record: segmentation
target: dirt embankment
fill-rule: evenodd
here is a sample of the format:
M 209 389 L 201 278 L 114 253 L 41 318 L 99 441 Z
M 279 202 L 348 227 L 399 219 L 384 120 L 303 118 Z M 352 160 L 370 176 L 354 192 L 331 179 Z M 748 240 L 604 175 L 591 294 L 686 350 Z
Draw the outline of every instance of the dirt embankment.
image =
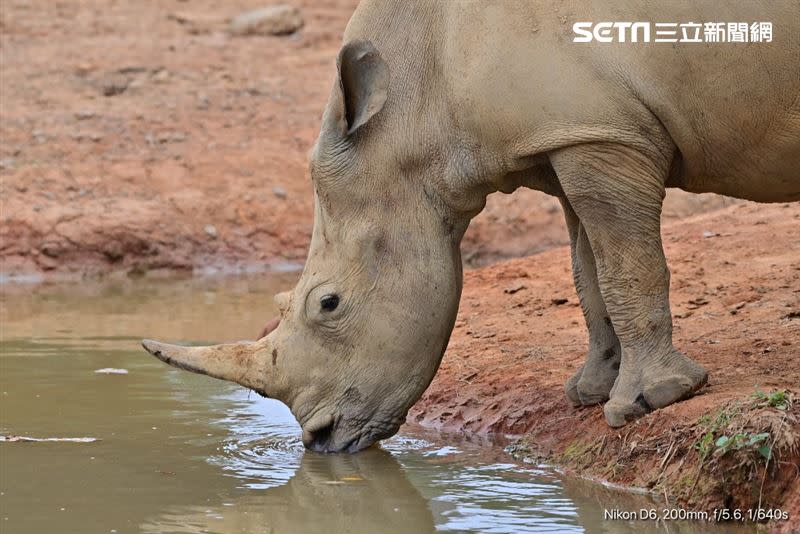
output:
M 306 25 L 292 36 L 229 36 L 227 19 L 259 5 L 243 0 L 219 4 L 207 0 L 148 3 L 99 0 L 77 3 L 7 0 L 0 14 L 0 262 L 2 274 L 62 276 L 68 274 L 255 267 L 304 260 L 312 225 L 312 190 L 307 170 L 307 153 L 318 133 L 319 119 L 335 74 L 335 57 L 355 0 L 299 1 Z M 472 266 L 528 254 L 568 242 L 558 201 L 531 190 L 491 196 L 486 210 L 473 223 L 464 241 L 464 257 Z M 708 195 L 699 198 L 674 192 L 668 200 L 664 216 L 669 219 L 727 204 L 731 201 Z
M 466 273 L 461 309 L 447 353 L 431 387 L 412 410 L 410 420 L 430 426 L 469 432 L 496 432 L 524 435 L 521 452 L 587 475 L 624 485 L 650 488 L 666 496 L 670 502 L 706 511 L 715 508 L 783 508 L 800 528 L 800 419 L 800 205 L 757 205 L 747 203 L 666 226 L 663 237 L 672 274 L 671 298 L 676 346 L 702 363 L 710 373 L 709 383 L 697 396 L 653 413 L 619 430 L 606 426 L 601 406 L 573 409 L 564 396 L 563 384 L 582 362 L 589 341 L 571 278 L 568 247 L 560 247 L 529 258 L 514 260 Z M 785 390 L 795 393 L 793 408 L 773 398 L 774 408 L 758 393 Z M 768 464 L 758 448 L 770 445 L 775 453 Z M 717 447 L 718 438 L 739 436 L 736 442 Z

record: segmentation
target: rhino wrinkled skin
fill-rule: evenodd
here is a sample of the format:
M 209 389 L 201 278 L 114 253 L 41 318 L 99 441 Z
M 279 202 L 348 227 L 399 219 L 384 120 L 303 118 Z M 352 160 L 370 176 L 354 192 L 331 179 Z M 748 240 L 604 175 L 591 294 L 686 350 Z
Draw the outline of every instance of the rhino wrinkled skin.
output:
M 590 2 L 399 2 L 363 1 L 349 22 L 337 63 L 338 71 L 309 164 L 315 192 L 314 228 L 306 266 L 294 290 L 275 296 L 281 313 L 257 342 L 190 348 L 145 341 L 145 349 L 171 365 L 238 383 L 287 404 L 302 425 L 304 445 L 319 452 L 357 451 L 394 434 L 436 373 L 454 324 L 463 280 L 459 244 L 471 218 L 480 212 L 489 193 L 531 187 L 559 197 L 564 208 L 570 236 L 574 279 L 589 332 L 589 348 L 585 364 L 566 384 L 566 395 L 575 406 L 602 403 L 608 423 L 615 427 L 691 395 L 708 380 L 703 367 L 673 347 L 668 272 L 660 236 L 660 212 L 666 186 L 766 202 L 800 201 L 800 4 L 793 2 L 724 4 L 685 2 L 620 4 L 613 0 Z M 609 20 L 708 21 L 772 21 L 773 42 L 743 44 L 573 43 L 572 22 Z

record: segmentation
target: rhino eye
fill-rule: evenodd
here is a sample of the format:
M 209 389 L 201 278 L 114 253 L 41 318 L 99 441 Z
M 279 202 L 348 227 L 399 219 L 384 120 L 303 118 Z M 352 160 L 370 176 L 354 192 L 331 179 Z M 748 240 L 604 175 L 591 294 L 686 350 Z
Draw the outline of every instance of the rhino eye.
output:
M 321 308 L 323 311 L 330 312 L 336 309 L 338 305 L 340 300 L 338 295 L 333 294 L 329 294 L 322 297 L 320 302 L 321 304 Z

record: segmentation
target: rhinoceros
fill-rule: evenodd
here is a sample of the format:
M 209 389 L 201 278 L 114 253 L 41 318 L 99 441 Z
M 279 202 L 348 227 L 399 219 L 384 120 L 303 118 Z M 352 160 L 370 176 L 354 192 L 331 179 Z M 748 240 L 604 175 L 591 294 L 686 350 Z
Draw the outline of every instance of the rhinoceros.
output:
M 358 451 L 397 432 L 409 410 L 436 374 L 454 325 L 462 286 L 460 241 L 471 219 L 482 210 L 489 193 L 527 187 L 557 196 L 562 203 L 571 240 L 573 275 L 589 334 L 587 361 L 566 383 L 566 396 L 576 406 L 603 403 L 607 423 L 614 428 L 691 395 L 707 382 L 706 369 L 673 346 L 668 271 L 660 236 L 660 215 L 666 186 L 766 202 L 800 201 L 800 4 L 794 2 L 749 3 L 669 2 L 622 3 L 616 0 L 537 2 L 411 2 L 380 0 L 360 3 L 349 22 L 337 62 L 337 74 L 309 162 L 315 193 L 314 225 L 307 261 L 295 289 L 275 296 L 281 314 L 258 341 L 203 347 L 185 347 L 144 340 L 144 348 L 161 360 L 179 368 L 238 383 L 287 404 L 300 423 L 305 447 L 319 452 Z M 653 42 L 660 22 L 677 29 L 722 20 L 733 23 L 771 22 L 771 33 L 751 42 Z M 650 38 L 615 35 L 626 27 L 600 22 L 649 20 Z

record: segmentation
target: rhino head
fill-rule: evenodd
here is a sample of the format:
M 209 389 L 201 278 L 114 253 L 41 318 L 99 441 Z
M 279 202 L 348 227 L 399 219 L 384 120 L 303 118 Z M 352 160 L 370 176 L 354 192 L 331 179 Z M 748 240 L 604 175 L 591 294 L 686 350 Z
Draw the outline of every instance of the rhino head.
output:
M 315 193 L 315 220 L 307 262 L 295 290 L 275 296 L 281 314 L 259 341 L 204 347 L 181 347 L 147 340 L 142 343 L 151 354 L 176 367 L 238 383 L 287 404 L 300 423 L 305 447 L 326 452 L 355 452 L 396 433 L 404 421 L 408 410 L 428 386 L 438 368 L 454 324 L 461 290 L 461 263 L 459 244 L 470 218 L 450 209 L 430 176 L 431 169 L 446 162 L 431 154 L 432 140 L 422 137 L 415 122 L 425 109 L 410 112 L 391 98 L 389 66 L 369 41 L 354 41 L 345 45 L 338 56 L 338 77 L 323 117 L 320 135 L 312 151 L 310 167 Z

